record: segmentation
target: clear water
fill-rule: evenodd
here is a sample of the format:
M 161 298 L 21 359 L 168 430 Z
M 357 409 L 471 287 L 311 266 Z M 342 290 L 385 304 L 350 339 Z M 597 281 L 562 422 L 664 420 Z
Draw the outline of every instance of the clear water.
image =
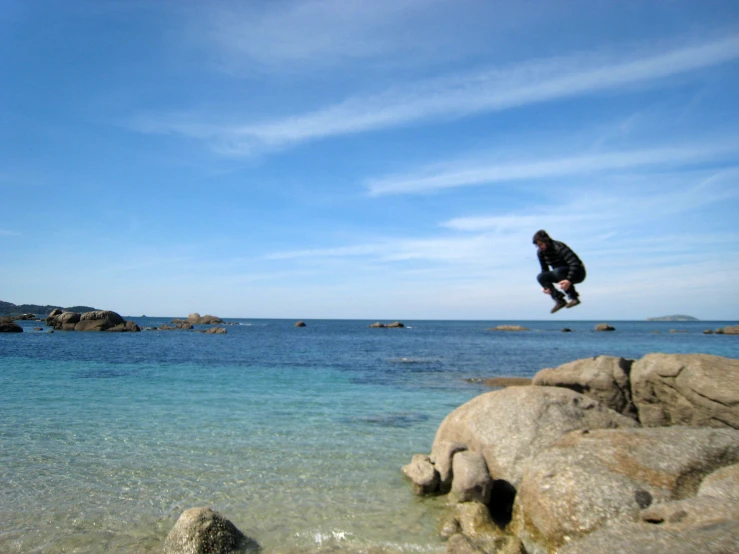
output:
M 165 537 L 183 510 L 195 506 L 212 506 L 270 552 L 444 552 L 435 527 L 444 500 L 416 498 L 399 470 L 417 452 L 429 452 L 438 424 L 451 410 L 487 389 L 466 380 L 498 376 L 531 376 L 539 369 L 590 356 L 605 354 L 637 358 L 649 352 L 708 353 L 739 358 L 739 336 L 704 335 L 703 331 L 736 322 L 613 322 L 616 333 L 594 333 L 595 322 L 406 322 L 406 329 L 369 329 L 369 321 L 307 321 L 307 328 L 297 328 L 288 320 L 235 320 L 224 336 L 179 331 L 126 334 L 33 331 L 38 322 L 23 322 L 23 334 L 0 334 L 0 553 L 159 552 Z M 487 331 L 498 323 L 520 323 L 532 329 L 524 334 Z M 143 326 L 159 325 L 171 319 L 133 318 Z M 575 332 L 560 333 L 565 325 Z

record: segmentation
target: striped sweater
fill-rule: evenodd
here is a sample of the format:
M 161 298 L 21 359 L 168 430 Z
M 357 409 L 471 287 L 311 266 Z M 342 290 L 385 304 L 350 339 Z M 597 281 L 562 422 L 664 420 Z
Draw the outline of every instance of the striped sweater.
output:
M 570 280 L 574 277 L 574 272 L 581 268 L 584 268 L 584 265 L 577 255 L 563 242 L 552 240 L 544 251 L 538 250 L 537 253 L 540 264 L 543 271 L 563 267 L 569 267 L 567 279 Z

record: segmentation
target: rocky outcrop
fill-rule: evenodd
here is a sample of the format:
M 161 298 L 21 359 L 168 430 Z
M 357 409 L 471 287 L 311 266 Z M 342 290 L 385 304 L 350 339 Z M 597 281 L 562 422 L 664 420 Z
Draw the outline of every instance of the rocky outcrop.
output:
M 14 322 L 11 318 L 0 318 L 0 332 L 6 333 L 10 333 L 23 332 L 22 327 Z
M 564 387 L 587 395 L 599 401 L 607 407 L 632 418 L 636 418 L 636 409 L 632 401 L 630 374 L 633 360 L 619 357 L 607 356 L 597 356 L 599 357 L 578 360 L 564 364 L 555 368 L 547 368 L 540 371 L 536 374 L 533 380 L 533 385 Z
M 595 326 L 594 330 L 597 331 L 615 331 L 615 327 L 612 326 L 606 323 L 600 323 Z
M 303 321 L 298 321 L 293 325 L 296 327 L 306 327 L 306 323 Z
M 377 322 L 373 323 L 368 326 L 370 328 L 404 328 L 405 326 L 404 324 L 398 321 L 387 324 L 381 323 L 382 322 Z
M 633 427 L 637 425 L 633 420 L 615 412 L 586 396 L 564 388 L 552 387 L 514 386 L 480 395 L 455 410 L 444 419 L 437 431 L 432 452 L 438 443 L 449 442 L 463 443 L 469 450 L 482 454 L 493 477 L 505 480 L 516 486 L 521 479 L 525 463 L 540 451 L 550 445 L 563 435 L 573 430 L 585 428 L 595 429 L 604 428 Z M 437 456 L 435 463 L 440 461 Z
M 166 538 L 163 550 L 164 554 L 230 554 L 236 552 L 255 551 L 259 549 L 258 543 L 246 536 L 230 521 L 219 513 L 207 507 L 199 507 L 186 510 L 180 517 Z
M 703 354 L 648 354 L 633 364 L 631 375 L 631 386 L 633 397 L 642 425 L 649 426 L 682 425 L 739 428 L 739 360 Z
M 97 310 L 83 313 L 73 312 L 66 312 L 59 310 L 54 310 L 46 319 L 46 324 L 56 330 L 77 331 L 90 331 L 137 332 L 141 330 L 136 323 L 132 321 L 126 321 L 120 315 L 115 312 L 107 310 Z
M 533 459 L 527 466 L 518 491 L 511 530 L 527 544 L 537 543 L 552 551 L 570 540 L 586 535 L 607 523 L 619 522 L 628 523 L 639 519 L 642 510 L 651 506 L 696 494 L 704 476 L 721 467 L 739 461 L 739 430 L 674 427 L 663 429 L 648 429 L 575 431 L 563 437 Z
M 739 335 L 739 325 L 735 326 L 727 326 L 723 328 L 718 329 L 716 332 L 719 334 L 735 335 Z
M 493 331 L 527 331 L 530 329 L 523 326 L 517 325 L 499 325 L 495 327 L 487 329 Z
M 205 334 L 227 334 L 227 330 L 225 328 L 221 327 L 214 327 L 204 330 L 199 330 L 198 332 Z
M 739 418 L 738 361 L 714 356 L 650 354 L 637 361 L 604 356 L 577 361 L 538 373 L 529 387 L 512 387 L 480 395 L 450 413 L 438 428 L 430 456 L 415 455 L 425 486 L 413 486 L 416 494 L 448 494 L 449 512 L 442 520 L 441 535 L 448 539 L 447 552 L 490 553 L 520 548 L 529 554 L 645 552 L 664 554 L 695 552 L 723 553 L 739 551 Z M 418 478 L 414 472 L 405 472 L 412 481 Z
M 224 323 L 222 319 L 216 316 L 210 315 L 206 315 L 202 316 L 198 313 L 191 313 L 187 318 L 187 322 L 194 325 L 199 324 L 209 325 L 214 324 L 222 324 Z

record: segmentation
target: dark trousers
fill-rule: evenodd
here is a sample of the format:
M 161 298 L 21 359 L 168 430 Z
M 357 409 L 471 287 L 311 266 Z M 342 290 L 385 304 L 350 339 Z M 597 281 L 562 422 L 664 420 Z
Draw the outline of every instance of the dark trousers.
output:
M 559 267 L 551 270 L 542 272 L 537 276 L 537 280 L 543 288 L 547 288 L 551 290 L 551 295 L 554 300 L 559 300 L 564 298 L 564 294 L 555 287 L 555 284 L 566 279 L 570 271 L 568 267 Z M 572 285 L 567 292 L 567 296 L 571 299 L 576 299 L 579 295 L 573 285 L 581 283 L 585 280 L 586 274 L 585 268 L 583 267 L 576 271 L 571 280 Z

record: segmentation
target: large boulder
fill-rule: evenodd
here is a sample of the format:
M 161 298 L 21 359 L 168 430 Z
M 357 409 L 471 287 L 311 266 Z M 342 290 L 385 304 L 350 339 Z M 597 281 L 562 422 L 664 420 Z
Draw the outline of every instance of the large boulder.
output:
M 454 505 L 442 522 L 442 536 L 448 539 L 446 554 L 484 554 L 488 553 L 503 554 L 525 554 L 524 547 L 520 540 L 515 537 L 504 534 L 491 518 L 487 506 L 479 502 L 473 501 Z
M 573 541 L 557 550 L 557 554 L 624 554 L 629 553 L 652 554 L 727 554 L 739 552 L 739 520 L 727 520 L 718 524 L 694 527 L 681 530 L 666 528 L 660 525 L 652 525 L 644 523 L 618 523 L 606 526 L 582 538 Z
M 9 318 L 0 318 L 0 332 L 23 332 L 22 327 Z
M 658 426 L 679 425 L 739 428 L 739 359 L 735 359 L 703 354 L 648 354 L 633 364 L 631 372 L 631 386 L 634 403 L 638 411 L 639 419 L 644 426 Z
M 46 318 L 46 325 L 49 326 L 53 326 L 56 316 L 57 316 L 63 313 L 63 310 L 59 308 L 54 308 L 49 314 Z
M 511 530 L 523 540 L 531 552 L 557 549 L 570 540 L 590 533 L 608 523 L 639 521 L 641 511 L 653 505 L 694 496 L 704 476 L 722 467 L 739 462 L 739 431 L 728 429 L 672 427 L 659 429 L 602 429 L 569 433 L 534 458 L 527 466 L 516 497 Z
M 577 360 L 561 365 L 555 368 L 547 368 L 540 371 L 533 378 L 533 385 L 565 387 L 593 398 L 610 408 L 629 417 L 636 418 L 636 409 L 633 403 L 629 376 L 634 360 L 611 356 L 596 356 L 598 357 Z
M 200 319 L 198 323 L 201 324 L 205 324 L 209 325 L 216 324 L 223 324 L 223 320 L 217 316 L 209 315 L 205 314 L 207 315 L 202 316 Z
M 74 325 L 74 331 L 106 331 L 121 324 L 125 324 L 125 320 L 117 313 L 109 310 L 97 310 L 81 314 L 79 322 Z M 63 328 L 67 328 L 66 324 Z
M 164 554 L 226 554 L 258 549 L 259 545 L 253 540 L 245 536 L 234 524 L 219 513 L 207 507 L 197 507 L 186 510 L 180 517 L 175 525 L 166 538 L 163 550 Z
M 615 331 L 615 327 L 612 326 L 606 323 L 600 323 L 595 326 L 594 330 L 597 331 Z
M 489 503 L 493 484 L 485 459 L 479 452 L 461 451 L 454 455 L 452 461 L 453 482 L 449 496 L 450 502 L 458 503 L 475 501 L 485 504 Z
M 436 492 L 439 488 L 439 474 L 430 460 L 429 456 L 422 454 L 415 454 L 410 463 L 402 467 L 403 474 L 413 482 L 414 493 L 418 495 L 423 495 Z
M 516 487 L 522 476 L 526 462 L 566 433 L 577 429 L 630 428 L 637 426 L 635 421 L 604 406 L 594 399 L 565 388 L 547 387 L 514 386 L 480 395 L 450 413 L 443 421 L 437 431 L 432 451 L 443 451 L 436 446 L 443 442 L 463 444 L 467 449 L 482 454 L 493 478 L 506 480 Z M 439 465 L 440 459 L 435 456 L 435 463 Z
M 223 323 L 222 319 L 216 316 L 210 315 L 206 315 L 202 316 L 196 312 L 188 315 L 187 322 L 193 325 L 198 324 L 221 324 Z M 179 323 L 184 322 L 181 320 L 173 320 L 172 323 Z
M 108 332 L 140 332 L 141 330 L 139 326 L 133 321 L 128 320 L 121 324 L 119 324 L 112 328 L 108 329 Z
M 671 529 L 684 529 L 692 527 L 717 524 L 723 521 L 732 519 L 739 520 L 739 465 L 735 464 L 715 471 L 703 479 L 696 496 L 676 501 L 657 504 L 646 509 L 641 512 L 641 519 L 646 522 L 655 523 Z

